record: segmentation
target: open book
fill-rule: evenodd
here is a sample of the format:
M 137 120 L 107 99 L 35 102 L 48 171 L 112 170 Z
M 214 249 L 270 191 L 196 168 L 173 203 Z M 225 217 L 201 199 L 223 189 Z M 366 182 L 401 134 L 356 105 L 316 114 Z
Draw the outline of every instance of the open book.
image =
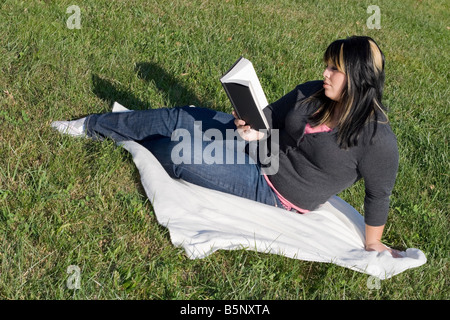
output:
M 252 128 L 256 130 L 269 129 L 269 125 L 265 116 L 263 110 L 268 104 L 267 100 L 253 66 L 251 62 L 243 57 L 240 57 L 224 75 L 220 79 L 221 82 L 225 90 L 238 117 L 246 122 Z

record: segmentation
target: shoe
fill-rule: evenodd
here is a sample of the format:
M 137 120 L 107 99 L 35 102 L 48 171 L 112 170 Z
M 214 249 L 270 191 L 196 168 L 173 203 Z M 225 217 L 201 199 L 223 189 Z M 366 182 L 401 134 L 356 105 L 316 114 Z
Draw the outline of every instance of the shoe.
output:
M 51 123 L 51 127 L 52 127 L 62 133 L 70 135 L 74 137 L 85 137 L 86 135 L 84 126 L 86 118 L 80 118 L 80 119 L 69 121 L 55 121 Z

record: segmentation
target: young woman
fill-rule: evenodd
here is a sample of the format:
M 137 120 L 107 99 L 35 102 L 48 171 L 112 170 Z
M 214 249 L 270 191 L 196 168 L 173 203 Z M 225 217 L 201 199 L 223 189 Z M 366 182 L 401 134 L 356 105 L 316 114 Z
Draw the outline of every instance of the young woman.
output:
M 235 116 L 213 110 L 188 106 L 118 113 L 95 114 L 75 121 L 58 121 L 51 124 L 58 130 L 76 136 L 86 135 L 95 139 L 107 137 L 117 141 L 132 140 L 140 142 L 152 152 L 170 175 L 205 187 L 230 193 L 267 204 L 302 213 L 312 210 L 360 179 L 364 179 L 366 193 L 364 202 L 366 230 L 366 250 L 380 252 L 388 249 L 394 256 L 399 256 L 397 252 L 384 246 L 381 240 L 389 209 L 389 198 L 395 182 L 398 165 L 398 152 L 396 138 L 389 125 L 384 106 L 381 102 L 384 82 L 384 55 L 374 40 L 368 37 L 355 36 L 331 42 L 324 55 L 325 69 L 323 73 L 324 80 L 307 82 L 300 85 L 277 101 L 267 106 L 264 111 L 271 128 L 270 132 L 255 131 Z M 270 154 L 270 162 L 277 162 L 277 171 L 265 174 L 266 162 L 262 163 L 252 150 L 255 141 L 260 154 Z M 180 142 L 190 139 L 183 150 L 180 156 Z M 238 149 L 239 140 L 247 143 L 244 150 Z M 239 139 L 229 136 L 230 130 L 238 133 Z M 205 154 L 215 158 L 208 160 Z M 233 153 L 230 161 L 229 151 Z

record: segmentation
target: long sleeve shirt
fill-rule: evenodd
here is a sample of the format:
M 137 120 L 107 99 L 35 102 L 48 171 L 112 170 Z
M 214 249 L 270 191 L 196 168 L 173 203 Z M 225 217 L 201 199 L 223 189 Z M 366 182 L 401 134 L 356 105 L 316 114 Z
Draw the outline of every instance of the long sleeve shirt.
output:
M 351 186 L 360 179 L 364 179 L 365 189 L 364 211 L 365 223 L 371 226 L 378 226 L 386 224 L 389 208 L 390 196 L 394 185 L 398 168 L 398 155 L 397 140 L 387 121 L 378 121 L 377 130 L 372 142 L 373 125 L 369 122 L 362 131 L 358 141 L 358 145 L 342 150 L 337 143 L 337 127 L 328 132 L 322 132 L 304 135 L 304 131 L 310 115 L 316 111 L 300 102 L 322 88 L 323 81 L 311 81 L 300 85 L 277 101 L 267 106 L 264 111 L 272 131 L 279 130 L 278 171 L 268 176 L 275 189 L 289 201 L 299 207 L 308 210 L 312 210 L 326 201 L 332 196 Z

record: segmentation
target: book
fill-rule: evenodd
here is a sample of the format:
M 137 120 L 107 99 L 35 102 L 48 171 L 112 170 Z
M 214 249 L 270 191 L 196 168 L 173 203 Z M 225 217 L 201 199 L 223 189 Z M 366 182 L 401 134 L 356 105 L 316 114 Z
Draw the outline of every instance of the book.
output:
M 269 126 L 263 110 L 268 104 L 267 100 L 255 70 L 251 62 L 243 57 L 241 56 L 220 79 L 220 81 L 238 117 L 246 122 L 253 130 L 260 130 L 262 129 L 269 130 Z

